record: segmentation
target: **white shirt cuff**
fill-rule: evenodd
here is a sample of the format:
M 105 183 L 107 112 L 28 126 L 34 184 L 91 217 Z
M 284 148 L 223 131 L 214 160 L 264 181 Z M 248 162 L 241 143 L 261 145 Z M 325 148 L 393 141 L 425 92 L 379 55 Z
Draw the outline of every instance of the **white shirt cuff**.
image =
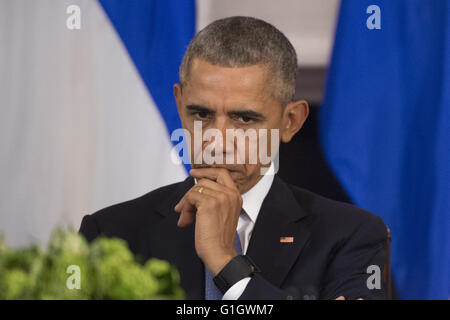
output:
M 237 282 L 227 290 L 223 296 L 222 300 L 235 300 L 239 299 L 239 298 L 247 287 L 248 283 L 251 279 L 251 277 L 246 277 Z

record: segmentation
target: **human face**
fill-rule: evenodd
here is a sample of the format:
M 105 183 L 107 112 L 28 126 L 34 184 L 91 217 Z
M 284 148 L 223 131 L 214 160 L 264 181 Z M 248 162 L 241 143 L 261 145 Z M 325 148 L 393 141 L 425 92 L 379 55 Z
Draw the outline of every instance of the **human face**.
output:
M 226 139 L 226 129 L 242 129 L 246 131 L 253 128 L 258 134 L 260 129 L 267 129 L 268 134 L 267 145 L 270 154 L 270 132 L 273 128 L 281 131 L 279 137 L 283 140 L 290 140 L 291 136 L 286 136 L 284 128 L 289 124 L 289 120 L 279 101 L 272 96 L 268 82 L 269 73 L 264 65 L 257 65 L 242 67 L 225 67 L 214 65 L 202 59 L 194 59 L 191 64 L 190 77 L 182 89 L 178 83 L 174 87 L 174 92 L 181 121 L 184 129 L 188 130 L 192 137 L 191 142 L 190 155 L 193 168 L 212 167 L 222 167 L 227 169 L 240 192 L 244 193 L 256 184 L 262 176 L 260 170 L 262 165 L 259 156 L 256 163 L 249 163 L 248 158 L 249 147 L 245 147 L 245 164 L 237 164 L 236 157 L 238 153 L 236 143 L 233 147 L 236 161 L 232 164 L 194 164 L 194 121 L 201 121 L 203 131 L 212 128 L 220 131 L 224 140 Z M 224 159 L 229 151 L 225 140 L 221 144 L 224 146 L 223 153 Z M 203 151 L 211 142 L 205 140 L 202 144 Z M 259 144 L 259 133 L 257 137 Z

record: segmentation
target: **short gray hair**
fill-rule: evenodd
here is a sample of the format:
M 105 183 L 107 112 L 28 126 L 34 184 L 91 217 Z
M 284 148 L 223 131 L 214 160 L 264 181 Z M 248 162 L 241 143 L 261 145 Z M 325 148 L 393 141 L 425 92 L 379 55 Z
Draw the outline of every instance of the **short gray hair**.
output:
M 271 73 L 268 79 L 273 79 L 273 96 L 279 100 L 283 106 L 293 100 L 295 92 L 297 65 L 297 56 L 294 48 L 285 35 L 272 25 L 262 20 L 251 17 L 235 16 L 214 21 L 196 34 L 190 43 L 183 58 L 179 72 L 181 86 L 187 83 L 192 62 L 196 57 L 205 60 L 215 65 L 227 67 L 242 67 L 260 64 L 267 65 Z

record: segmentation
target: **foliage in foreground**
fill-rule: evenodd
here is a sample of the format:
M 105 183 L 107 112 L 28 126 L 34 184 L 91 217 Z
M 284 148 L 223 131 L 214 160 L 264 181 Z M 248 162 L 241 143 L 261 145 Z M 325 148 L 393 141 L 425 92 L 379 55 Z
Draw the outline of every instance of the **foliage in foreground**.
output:
M 36 244 L 26 248 L 14 249 L 7 246 L 0 237 L 0 299 L 184 299 L 184 293 L 179 284 L 179 272 L 166 261 L 155 259 L 148 260 L 144 265 L 138 262 L 128 248 L 126 242 L 120 239 L 99 237 L 90 244 L 80 235 L 74 231 L 63 231 L 58 229 L 53 232 L 48 248 L 44 253 Z

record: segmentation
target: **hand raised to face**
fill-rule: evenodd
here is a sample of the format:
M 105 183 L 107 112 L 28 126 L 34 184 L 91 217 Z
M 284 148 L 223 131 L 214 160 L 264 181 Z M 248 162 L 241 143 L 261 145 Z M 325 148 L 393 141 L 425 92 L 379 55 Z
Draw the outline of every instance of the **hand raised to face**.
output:
M 192 187 L 183 197 L 175 207 L 175 211 L 180 213 L 178 224 L 179 227 L 184 227 L 189 225 L 193 222 L 195 216 L 195 246 L 197 254 L 214 276 L 237 254 L 233 244 L 239 216 L 242 209 L 242 198 L 227 169 L 221 168 L 204 168 L 200 169 L 191 169 L 190 175 L 197 179 L 197 184 Z

